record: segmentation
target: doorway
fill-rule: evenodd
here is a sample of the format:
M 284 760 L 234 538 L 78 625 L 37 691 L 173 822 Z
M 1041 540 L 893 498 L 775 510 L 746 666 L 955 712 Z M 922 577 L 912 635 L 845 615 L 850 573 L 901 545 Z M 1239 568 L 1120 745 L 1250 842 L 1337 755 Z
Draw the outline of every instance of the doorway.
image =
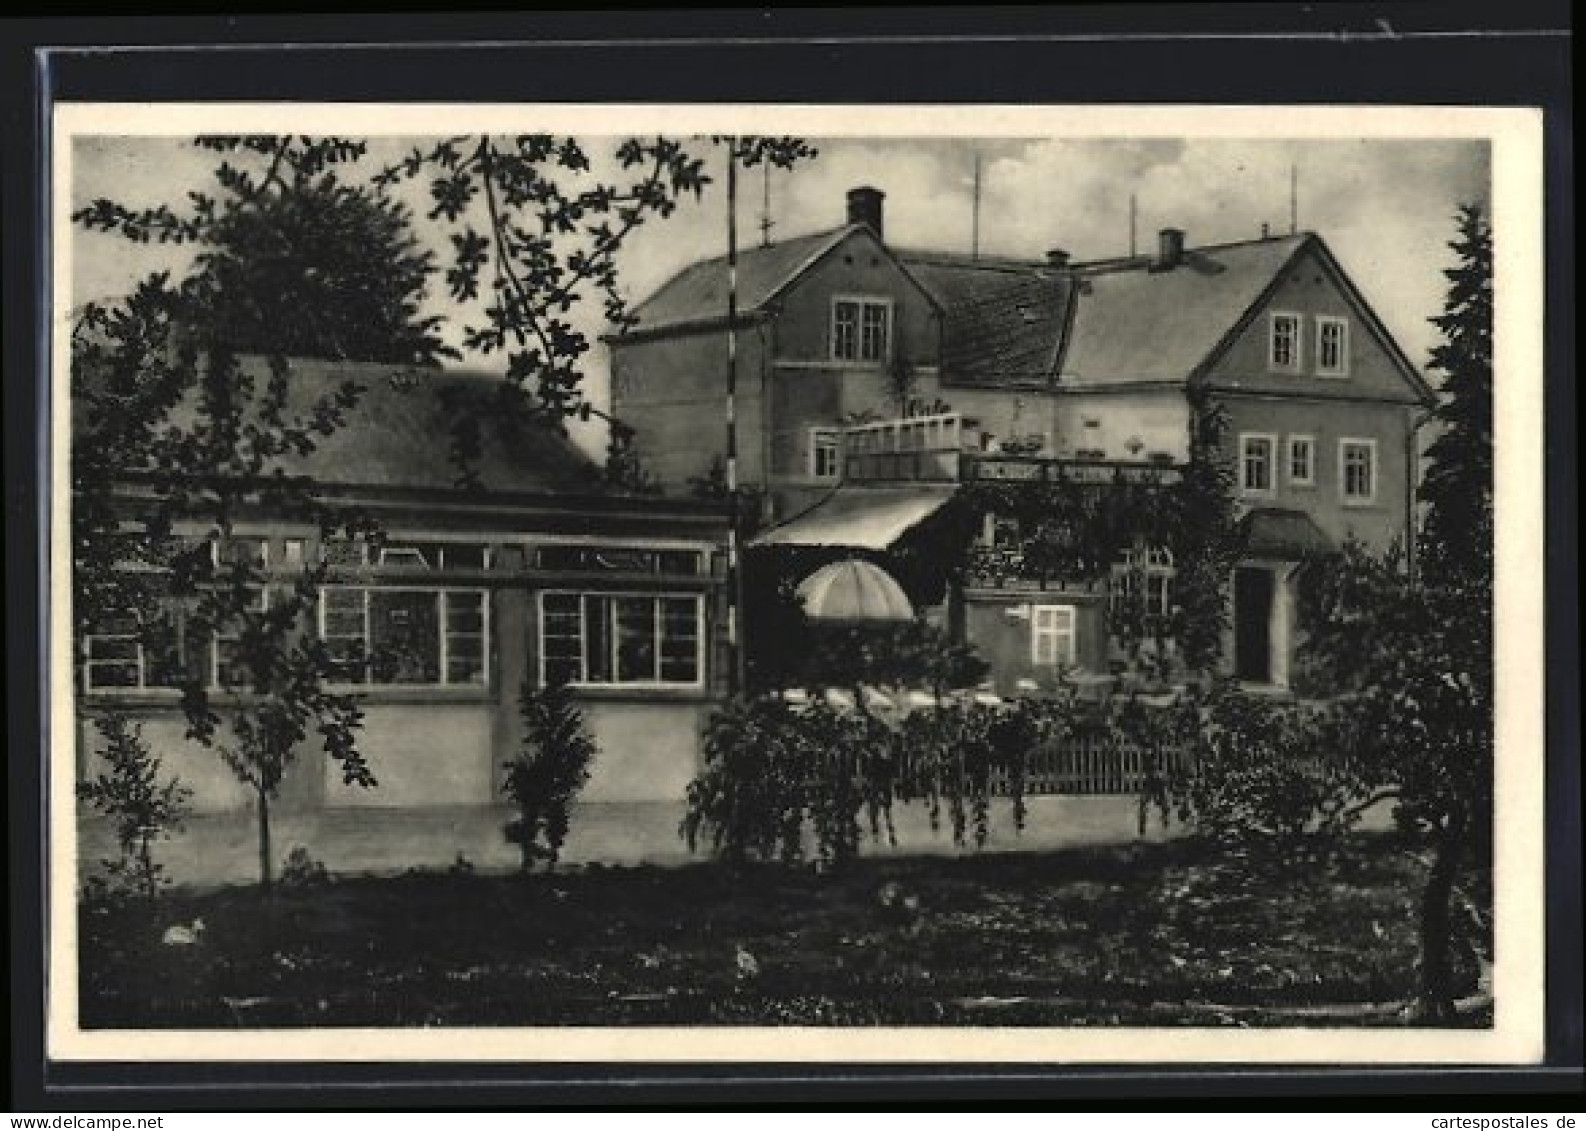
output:
M 1271 626 L 1275 584 L 1271 569 L 1256 567 L 1241 567 L 1235 570 L 1234 585 L 1234 674 L 1241 681 L 1264 684 L 1272 683 Z

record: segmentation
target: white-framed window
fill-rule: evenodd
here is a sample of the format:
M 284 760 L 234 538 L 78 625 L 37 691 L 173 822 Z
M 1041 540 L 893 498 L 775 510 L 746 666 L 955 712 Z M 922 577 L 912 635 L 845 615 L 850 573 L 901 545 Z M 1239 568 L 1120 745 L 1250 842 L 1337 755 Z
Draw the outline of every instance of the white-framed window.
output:
M 655 686 L 697 688 L 704 684 L 704 600 L 700 594 L 544 591 L 539 594 L 539 659 L 541 683 L 560 681 L 583 686 Z
M 305 562 L 307 541 L 303 538 L 285 538 L 283 542 L 283 565 L 291 567 L 299 567 Z
M 168 654 L 161 654 L 161 650 L 152 651 L 144 644 L 146 625 L 138 613 L 125 613 L 111 617 L 96 631 L 87 635 L 84 641 L 83 666 L 83 684 L 86 691 L 97 692 L 142 689 L 174 689 L 179 687 L 185 671 L 182 639 L 178 620 L 172 628 L 177 631 Z
M 829 480 L 840 478 L 841 470 L 841 432 L 834 428 L 810 428 L 809 433 L 809 451 L 808 472 L 811 478 Z
M 1239 438 L 1240 450 L 1239 471 L 1241 491 L 1248 495 L 1269 496 L 1275 493 L 1275 460 L 1276 438 L 1270 434 L 1242 433 Z
M 1297 313 L 1275 312 L 1270 316 L 1269 339 L 1269 366 L 1274 370 L 1286 372 L 1297 372 L 1301 366 L 1303 343 L 1302 339 L 1303 319 Z
M 1077 660 L 1076 607 L 1071 605 L 1032 605 L 1031 610 L 1031 656 L 1033 664 L 1043 666 L 1073 666 Z
M 1340 495 L 1345 504 L 1366 505 L 1373 503 L 1376 498 L 1378 474 L 1377 465 L 1377 442 L 1373 439 L 1344 438 L 1339 441 L 1339 473 Z
M 1172 606 L 1172 586 L 1175 569 L 1172 551 L 1165 548 L 1147 548 L 1143 550 L 1126 550 L 1112 569 L 1109 598 L 1114 610 L 1124 609 L 1140 599 L 1143 587 L 1143 611 L 1147 616 L 1165 618 L 1170 614 Z
M 1328 376 L 1347 376 L 1349 369 L 1349 323 L 1346 318 L 1334 316 L 1316 316 L 1316 365 L 1318 374 Z
M 891 354 L 892 300 L 841 296 L 833 299 L 832 307 L 831 355 L 834 360 L 873 363 L 885 362 Z
M 320 590 L 319 635 L 331 654 L 338 683 L 357 685 L 478 686 L 486 685 L 489 632 L 489 602 L 486 590 L 461 588 L 327 585 Z
M 1307 435 L 1295 435 L 1288 438 L 1287 471 L 1289 483 L 1298 486 L 1314 486 L 1316 469 L 1316 452 L 1315 437 Z
M 238 617 L 223 628 L 216 630 L 210 656 L 209 681 L 213 689 L 246 688 L 248 675 L 241 668 L 237 655 L 241 643 L 244 625 Z M 269 589 L 264 586 L 248 586 L 248 612 L 256 614 L 266 612 L 269 607 Z

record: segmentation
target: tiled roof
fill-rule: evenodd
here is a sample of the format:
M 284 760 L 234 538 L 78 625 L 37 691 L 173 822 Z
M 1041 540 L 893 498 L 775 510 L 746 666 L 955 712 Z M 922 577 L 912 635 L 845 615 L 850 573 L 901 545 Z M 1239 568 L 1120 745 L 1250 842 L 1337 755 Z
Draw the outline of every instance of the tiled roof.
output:
M 1185 380 L 1202 364 L 1310 237 L 1305 234 L 1185 250 L 1182 264 L 1170 270 L 1155 270 L 1150 257 L 1081 266 L 1072 322 L 1059 375 L 1065 386 Z
M 943 308 L 943 355 L 941 361 L 944 381 L 964 386 L 1049 381 L 1053 375 L 1072 287 L 1070 276 L 1053 271 L 1046 263 L 971 258 L 912 251 L 899 253 L 900 259 Z
M 807 267 L 862 225 L 851 225 L 790 239 L 764 247 L 740 248 L 737 257 L 737 308 L 741 315 L 756 312 Z M 713 318 L 725 317 L 729 282 L 728 262 L 725 256 L 699 261 L 685 268 L 632 310 L 638 321 L 635 331 L 643 333 Z
M 344 425 L 328 436 L 315 436 L 315 448 L 308 456 L 285 455 L 276 462 L 287 474 L 309 476 L 323 485 L 449 489 L 458 486 L 459 469 L 451 458 L 454 419 L 466 416 L 479 421 L 479 453 L 472 465 L 486 490 L 523 494 L 600 492 L 598 467 L 567 438 L 540 424 L 520 421 L 503 411 L 497 399 L 504 380 L 497 375 L 386 364 L 291 359 L 287 416 L 303 412 L 349 379 L 363 390 Z M 256 377 L 255 404 L 264 391 L 267 371 L 263 359 L 244 359 L 245 370 Z M 192 418 L 192 408 L 180 406 L 172 413 L 172 423 L 181 426 Z

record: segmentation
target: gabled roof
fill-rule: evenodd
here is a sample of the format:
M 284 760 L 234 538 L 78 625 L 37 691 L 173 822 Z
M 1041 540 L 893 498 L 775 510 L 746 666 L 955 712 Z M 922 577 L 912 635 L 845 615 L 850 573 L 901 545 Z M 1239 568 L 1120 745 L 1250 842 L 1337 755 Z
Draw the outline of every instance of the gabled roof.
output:
M 1060 374 L 1064 385 L 1183 382 L 1211 358 L 1226 337 L 1271 286 L 1311 236 L 1301 235 L 1185 249 L 1182 263 L 1171 270 L 1157 270 L 1148 256 L 1081 266 L 1070 332 Z
M 945 381 L 961 385 L 999 385 L 1009 383 L 1045 383 L 1053 377 L 1060 350 L 1073 286 L 1071 277 L 1043 262 L 973 258 L 928 252 L 902 251 L 898 255 L 923 286 L 935 296 L 943 312 L 941 365 Z

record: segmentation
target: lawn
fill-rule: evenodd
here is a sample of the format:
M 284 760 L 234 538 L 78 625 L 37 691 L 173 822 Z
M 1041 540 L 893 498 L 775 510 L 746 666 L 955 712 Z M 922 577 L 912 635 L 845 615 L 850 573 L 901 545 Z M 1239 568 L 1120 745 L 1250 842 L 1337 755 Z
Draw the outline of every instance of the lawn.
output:
M 1040 852 L 864 859 L 839 876 L 763 866 L 736 873 L 719 866 L 598 868 L 529 877 L 461 871 L 331 879 L 324 883 L 173 892 L 152 906 L 85 907 L 81 914 L 81 1021 L 86 1028 L 621 1024 L 1040 1025 L 1397 1025 L 1415 982 L 1415 902 L 1424 868 L 1391 834 L 1359 834 L 1344 841 L 1243 852 L 1185 840 Z M 205 927 L 191 946 L 163 942 L 167 927 L 199 918 Z M 1490 1009 L 1475 1009 L 1468 1023 L 1491 1024 Z

